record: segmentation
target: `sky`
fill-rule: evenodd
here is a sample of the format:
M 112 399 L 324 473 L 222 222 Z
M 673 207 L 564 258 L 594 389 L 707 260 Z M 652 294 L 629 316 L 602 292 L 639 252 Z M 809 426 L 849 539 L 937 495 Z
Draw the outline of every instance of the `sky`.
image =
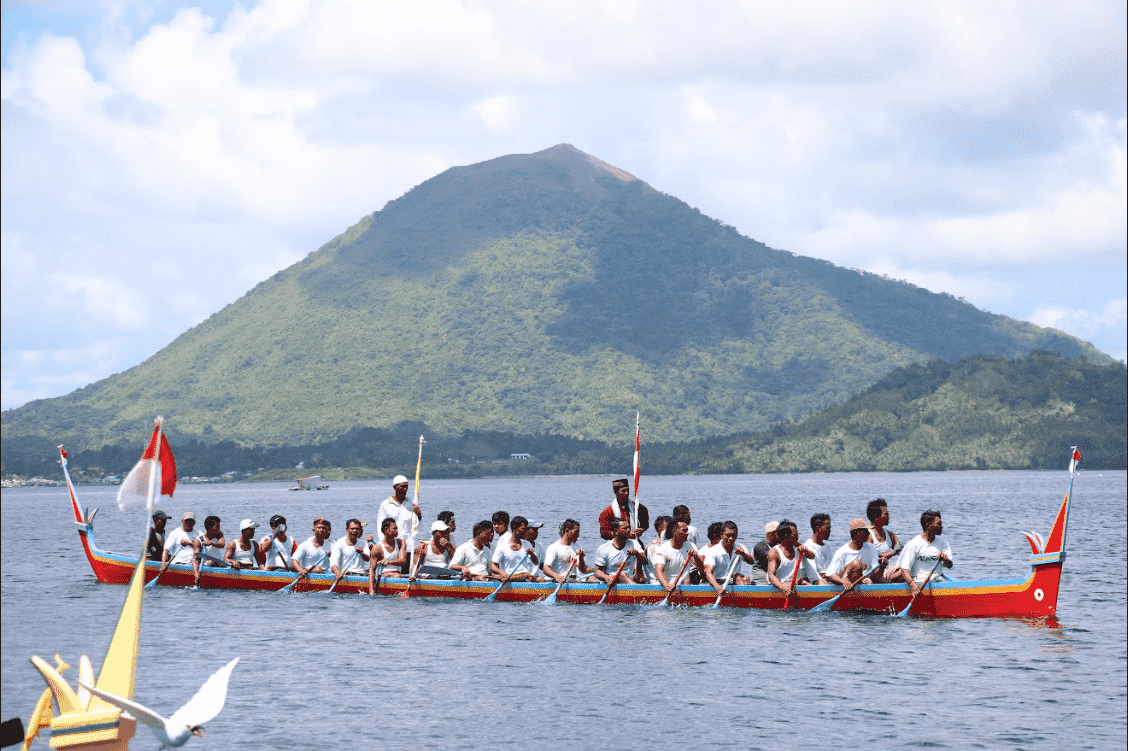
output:
M 584 2 L 408 2 L 272 0 L 257 2 L 2 2 L 2 296 L 2 409 L 66 393 L 138 364 L 272 274 L 294 263 L 385 203 L 449 167 L 571 143 L 767 245 L 946 291 L 985 310 L 1071 333 L 1123 362 L 1126 358 L 1126 23 L 1124 2 Z

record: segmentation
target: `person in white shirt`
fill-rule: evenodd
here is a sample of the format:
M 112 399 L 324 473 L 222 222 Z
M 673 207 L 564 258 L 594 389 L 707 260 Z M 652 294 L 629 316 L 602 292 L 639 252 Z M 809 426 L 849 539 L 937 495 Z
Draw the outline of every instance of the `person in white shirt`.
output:
M 815 554 L 814 565 L 819 574 L 824 576 L 831 559 L 835 551 L 825 542 L 829 539 L 831 532 L 831 520 L 829 515 L 824 513 L 817 513 L 812 516 L 810 522 L 813 536 L 803 543 L 803 546 Z
M 942 537 L 943 524 L 940 512 L 929 510 L 922 513 L 921 518 L 922 534 L 914 538 L 905 545 L 898 563 L 902 580 L 908 584 L 914 597 L 918 595 L 923 585 L 929 581 L 939 560 L 945 568 L 953 568 L 951 547 Z M 935 576 L 939 578 L 940 574 L 937 570 Z
M 334 543 L 331 550 L 330 565 L 332 573 L 336 576 L 347 575 L 364 575 L 368 570 L 369 555 L 368 551 L 373 539 L 372 535 L 368 536 L 366 541 L 361 539 L 364 524 L 358 519 L 352 518 L 346 521 L 346 536 Z
M 667 592 L 672 592 L 685 576 L 685 570 L 689 564 L 703 569 L 704 564 L 696 548 L 688 541 L 689 533 L 689 524 L 684 520 L 675 518 L 666 529 L 668 539 L 656 552 L 653 563 L 654 569 L 652 583 L 660 584 Z
M 824 584 L 825 580 L 819 575 L 813 563 L 814 553 L 798 544 L 798 536 L 796 524 L 788 520 L 781 520 L 776 530 L 778 542 L 768 553 L 768 579 L 770 583 L 790 598 L 794 593 L 790 586 L 794 577 L 796 584 Z M 796 578 L 795 574 L 797 565 L 799 569 Z
M 724 521 L 718 543 L 709 546 L 702 552 L 704 579 L 719 594 L 723 591 L 725 581 L 732 569 L 731 583 L 738 585 L 750 584 L 750 579 L 740 573 L 741 561 L 751 564 L 755 563 L 753 556 L 742 547 L 735 546 L 739 534 L 737 524 L 732 521 Z
M 189 511 L 182 516 L 182 525 L 168 533 L 165 539 L 161 562 L 162 570 L 172 563 L 179 564 L 192 564 L 194 573 L 198 579 L 198 562 L 194 555 L 193 532 L 196 520 L 193 512 Z
M 509 513 L 503 510 L 498 510 L 492 516 L 491 521 L 495 536 L 496 544 L 492 546 L 495 548 L 508 544 L 511 535 L 510 526 L 510 517 Z
M 524 536 L 525 543 L 531 548 L 532 552 L 525 561 L 521 568 L 539 581 L 544 581 L 540 567 L 545 555 L 544 546 L 538 542 L 539 531 L 545 524 L 538 520 L 529 520 Z
M 867 517 L 871 523 L 870 540 L 878 554 L 885 564 L 884 577 L 885 581 L 902 581 L 897 563 L 897 559 L 903 547 L 895 533 L 887 528 L 890 517 L 887 501 L 881 497 L 867 503 Z
M 525 537 L 528 527 L 528 521 L 522 516 L 516 516 L 511 519 L 510 528 L 511 536 L 506 543 L 497 545 L 493 552 L 490 569 L 492 575 L 503 582 L 514 581 L 544 581 L 543 577 L 537 576 L 525 568 L 526 561 L 532 560 L 535 566 L 540 560 L 530 545 L 526 544 Z
M 285 517 L 276 514 L 270 518 L 269 522 L 271 533 L 263 537 L 259 544 L 260 553 L 263 557 L 265 570 L 292 570 L 290 561 L 294 552 L 297 548 L 297 541 L 287 535 L 287 523 Z
M 384 519 L 391 518 L 396 521 L 399 531 L 399 538 L 406 540 L 410 538 L 413 518 L 421 519 L 422 515 L 421 507 L 415 505 L 410 509 L 406 502 L 409 484 L 406 476 L 398 475 L 392 480 L 393 494 L 383 501 L 379 508 L 376 521 L 376 528 L 382 529 Z
M 546 576 L 558 583 L 564 582 L 565 574 L 575 561 L 576 565 L 569 577 L 576 578 L 576 569 L 581 573 L 590 573 L 592 569 L 586 566 L 584 558 L 585 554 L 584 549 L 574 547 L 580 533 L 580 524 L 576 520 L 568 518 L 559 524 L 560 539 L 548 547 L 543 560 L 542 570 Z
M 210 515 L 204 519 L 204 531 L 196 538 L 197 548 L 197 557 L 201 559 L 201 564 L 205 566 L 224 566 L 223 557 L 227 544 L 222 530 L 220 516 Z
M 321 516 L 314 520 L 311 537 L 299 545 L 292 557 L 291 561 L 299 576 L 306 576 L 307 569 L 310 573 L 324 573 L 331 549 L 326 543 L 331 532 L 331 525 L 329 521 Z
M 255 569 L 264 559 L 260 557 L 259 551 L 253 540 L 256 528 L 260 525 L 250 519 L 243 519 L 240 525 L 240 537 L 227 544 L 223 559 L 228 565 L 237 570 L 248 569 Z
M 628 518 L 619 518 L 612 523 L 612 538 L 597 549 L 593 565 L 595 578 L 610 586 L 619 583 L 640 583 L 644 581 L 643 568 L 646 561 L 645 554 L 631 543 L 632 526 Z M 636 557 L 635 572 L 629 575 L 623 563 L 631 557 Z
M 869 541 L 870 527 L 866 520 L 860 518 L 852 520 L 849 526 L 850 541 L 838 548 L 834 554 L 826 572 L 826 578 L 831 582 L 844 587 L 844 593 L 850 591 L 859 584 L 870 584 L 880 580 L 880 570 L 885 566 L 885 562 L 880 560 L 875 548 Z
M 450 568 L 459 571 L 465 579 L 483 581 L 488 578 L 490 570 L 490 560 L 492 556 L 490 545 L 493 539 L 494 527 L 490 521 L 482 520 L 475 524 L 473 528 L 473 537 L 468 541 L 457 547 L 450 563 Z

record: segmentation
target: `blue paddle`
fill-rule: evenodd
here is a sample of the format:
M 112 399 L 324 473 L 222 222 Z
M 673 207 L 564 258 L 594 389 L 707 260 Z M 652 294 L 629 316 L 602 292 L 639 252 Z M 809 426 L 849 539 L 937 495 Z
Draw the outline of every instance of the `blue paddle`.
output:
M 547 604 L 554 604 L 557 600 L 557 595 L 563 585 L 567 582 L 568 578 L 572 571 L 578 563 L 578 557 L 572 561 L 572 562 L 565 574 L 563 580 L 559 582 L 556 588 L 551 595 L 548 596 L 543 602 Z
M 917 598 L 924 590 L 925 586 L 930 585 L 932 577 L 943 562 L 943 558 L 938 557 L 936 563 L 930 572 L 929 576 L 918 590 L 916 594 L 912 596 L 908 605 L 901 611 L 897 613 L 897 617 L 908 617 L 911 608 Z
M 511 577 L 524 562 L 526 560 L 531 549 L 526 549 L 525 553 L 515 566 L 508 573 L 507 577 L 502 579 L 497 588 L 489 595 L 484 599 L 487 601 L 495 601 L 497 595 L 509 580 L 508 577 Z
M 319 566 L 328 559 L 328 555 L 323 554 L 321 558 L 309 567 L 291 583 L 277 590 L 278 593 L 284 592 L 288 593 L 293 591 L 296 584 L 308 577 L 314 567 Z
M 852 586 L 850 590 L 845 590 L 837 595 L 811 608 L 808 612 L 826 612 L 831 610 L 834 603 L 845 594 L 855 589 Z M 865 578 L 869 576 L 880 567 L 880 562 L 864 572 L 861 578 Z M 858 585 L 855 582 L 855 587 Z

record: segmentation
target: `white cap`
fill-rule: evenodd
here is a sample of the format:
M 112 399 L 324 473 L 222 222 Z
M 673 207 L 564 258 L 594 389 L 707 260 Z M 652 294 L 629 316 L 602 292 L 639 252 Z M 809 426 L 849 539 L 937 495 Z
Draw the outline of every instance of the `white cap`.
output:
M 544 527 L 544 522 L 535 520 L 529 520 L 527 524 L 527 528 L 534 528 L 538 529 Z
M 393 478 L 392 485 L 393 487 L 397 485 L 402 484 L 408 483 L 407 477 L 402 475 L 398 475 Z
M 240 531 L 250 528 L 258 528 L 259 524 L 250 519 L 243 519 L 240 524 Z
M 442 532 L 449 531 L 450 527 L 446 523 L 441 520 L 437 520 L 431 524 L 431 533 L 438 531 Z

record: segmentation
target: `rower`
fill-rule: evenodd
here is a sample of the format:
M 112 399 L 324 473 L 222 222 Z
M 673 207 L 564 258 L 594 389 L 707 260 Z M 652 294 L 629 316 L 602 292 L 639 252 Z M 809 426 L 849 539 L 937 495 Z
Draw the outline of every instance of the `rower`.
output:
M 492 514 L 491 521 L 497 543 L 492 547 L 496 548 L 502 545 L 508 544 L 511 535 L 510 526 L 510 516 L 508 512 L 500 510 Z
M 830 536 L 832 526 L 830 516 L 825 513 L 815 513 L 810 520 L 812 536 L 802 545 L 815 554 L 814 564 L 819 574 L 824 576 L 831 559 L 835 552 L 826 542 Z
M 430 566 L 438 568 L 447 568 L 455 550 L 450 541 L 451 528 L 441 519 L 431 523 L 431 540 L 425 543 L 424 556 L 422 562 L 422 566 Z
M 796 584 L 809 584 L 814 583 L 825 584 L 825 580 L 819 575 L 813 563 L 815 554 L 799 545 L 797 527 L 794 523 L 785 519 L 780 521 L 776 530 L 778 541 L 768 554 L 768 565 L 767 574 L 769 583 L 790 597 L 793 593 L 790 587 L 796 565 L 800 566 Z
M 723 591 L 725 579 L 729 576 L 730 568 L 735 567 L 731 580 L 732 584 L 741 585 L 748 584 L 751 580 L 740 573 L 741 561 L 754 565 L 755 559 L 743 548 L 735 545 L 738 535 L 738 526 L 733 520 L 720 523 L 721 528 L 718 543 L 707 547 L 702 553 L 704 580 L 719 594 Z M 714 525 L 709 525 L 711 534 Z
M 724 522 L 712 522 L 707 529 L 706 536 L 709 542 L 704 548 L 700 548 L 699 551 L 703 561 L 706 560 L 710 550 L 716 545 L 720 543 L 723 535 Z M 690 583 L 695 584 L 708 583 L 703 569 L 695 569 L 690 572 Z M 725 574 L 721 574 L 722 579 Z
M 184 512 L 181 526 L 168 533 L 164 545 L 161 562 L 162 569 L 171 564 L 186 564 L 191 563 L 197 580 L 199 576 L 198 563 L 194 555 L 194 548 L 192 535 L 196 521 L 193 511 Z
M 671 515 L 674 521 L 685 521 L 688 531 L 688 540 L 696 550 L 699 546 L 698 530 L 692 524 L 692 518 L 689 508 L 685 505 L 678 505 L 673 508 Z M 667 533 L 667 540 L 671 536 Z
M 369 573 L 370 579 L 374 578 L 375 565 L 383 566 L 383 576 L 400 576 L 410 574 L 406 569 L 409 564 L 409 557 L 410 553 L 405 542 L 399 535 L 399 527 L 395 519 L 387 516 L 380 525 L 381 539 L 373 543 L 370 558 Z
M 291 559 L 293 566 L 300 576 L 304 576 L 307 570 L 311 573 L 325 573 L 325 564 L 328 559 L 331 549 L 326 543 L 331 532 L 331 524 L 325 517 L 319 517 L 313 521 L 312 536 L 298 546 Z
M 755 565 L 751 571 L 751 577 L 756 584 L 764 584 L 768 583 L 767 575 L 768 555 L 770 551 L 778 542 L 778 521 L 769 521 L 764 528 L 766 537 L 754 546 L 752 554 L 755 560 Z
M 876 550 L 869 540 L 870 526 L 865 519 L 854 519 L 849 526 L 850 540 L 836 550 L 826 571 L 826 578 L 831 582 L 842 586 L 844 591 L 849 591 L 859 584 L 869 584 L 882 581 L 882 571 L 886 562 L 880 560 Z
M 287 522 L 285 517 L 277 514 L 270 518 L 269 523 L 271 533 L 263 537 L 259 544 L 259 550 L 263 557 L 265 570 L 291 570 L 290 560 L 298 545 L 295 539 L 287 535 Z
M 655 554 L 651 583 L 658 583 L 668 592 L 672 592 L 681 580 L 675 580 L 683 571 L 684 564 L 687 560 L 696 567 L 703 568 L 704 565 L 698 552 L 689 540 L 689 525 L 685 520 L 674 519 L 666 529 L 667 541 L 660 546 Z
M 664 542 L 664 533 L 672 519 L 670 516 L 663 515 L 656 518 L 654 525 L 656 536 L 646 547 L 649 570 L 652 571 L 655 552 Z
M 261 554 L 253 539 L 256 529 L 259 525 L 251 519 L 243 519 L 240 524 L 240 537 L 232 541 L 226 546 L 223 559 L 228 565 L 237 570 L 257 568 L 265 559 Z
M 376 521 L 377 528 L 382 528 L 384 519 L 392 518 L 396 521 L 400 538 L 405 540 L 411 535 L 412 519 L 412 513 L 421 520 L 422 514 L 419 505 L 414 505 L 412 509 L 408 509 L 405 504 L 408 488 L 408 479 L 402 475 L 398 475 L 392 480 L 393 494 L 383 501 L 379 508 Z
M 612 487 L 616 499 L 600 513 L 598 519 L 601 539 L 608 540 L 614 538 L 614 524 L 617 519 L 626 519 L 633 522 L 630 510 L 631 501 L 629 483 L 626 478 L 613 480 Z M 638 526 L 631 529 L 630 539 L 639 539 L 649 527 L 649 513 L 647 507 L 637 502 L 637 518 Z
M 612 538 L 597 549 L 594 561 L 594 574 L 596 578 L 608 585 L 620 583 L 640 583 L 644 582 L 643 569 L 646 555 L 629 543 L 632 527 L 628 518 L 620 518 L 613 523 Z M 628 574 L 626 567 L 619 573 L 620 566 L 632 555 L 636 560 L 634 574 Z M 617 580 L 615 572 L 619 572 Z
M 591 568 L 584 565 L 584 548 L 576 548 L 576 541 L 580 539 L 580 523 L 574 519 L 564 519 L 557 528 L 560 533 L 560 539 L 550 545 L 544 555 L 544 564 L 541 568 L 545 575 L 558 584 L 564 581 L 564 575 L 573 562 L 577 563 L 571 574 L 569 578 L 576 579 L 576 570 L 583 574 L 591 574 Z
M 152 525 L 149 532 L 148 540 L 146 550 L 146 559 L 160 562 L 163 558 L 166 524 L 169 517 L 163 510 L 156 510 L 152 516 Z
M 224 566 L 223 557 L 226 546 L 226 540 L 221 528 L 221 518 L 212 514 L 204 519 L 204 532 L 200 534 L 194 542 L 197 558 L 201 560 L 201 565 L 211 567 Z M 199 576 L 197 575 L 197 587 L 199 583 Z
M 525 544 L 525 534 L 528 528 L 528 520 L 522 516 L 514 516 L 510 523 L 510 536 L 507 542 L 498 544 L 492 554 L 490 570 L 494 577 L 506 581 L 536 580 L 544 581 L 544 577 L 538 577 L 525 566 L 526 561 L 531 561 L 535 566 L 539 563 L 539 559 L 531 547 Z
M 522 567 L 535 577 L 540 577 L 538 581 L 544 581 L 540 567 L 545 555 L 544 546 L 538 543 L 540 529 L 544 526 L 544 522 L 537 520 L 529 520 L 523 537 L 525 542 L 531 548 L 532 552 L 525 562 Z
M 938 571 L 931 576 L 938 560 L 943 561 L 942 565 L 949 569 L 953 567 L 951 547 L 942 536 L 943 524 L 940 512 L 928 509 L 921 516 L 922 534 L 914 538 L 904 546 L 898 563 L 901 580 L 908 584 L 914 597 L 918 595 L 923 585 L 933 578 L 940 578 L 944 576 Z
M 334 543 L 331 550 L 330 565 L 332 573 L 338 577 L 345 575 L 364 575 L 368 570 L 369 555 L 368 550 L 374 536 L 369 535 L 365 541 L 361 539 L 364 527 L 364 523 L 355 518 L 351 518 L 346 521 L 346 536 Z
M 442 521 L 448 528 L 448 535 L 452 537 L 456 529 L 456 522 L 454 512 L 449 510 L 445 510 L 438 513 L 437 520 Z M 451 548 L 451 552 L 453 555 L 453 545 Z
M 886 528 L 890 518 L 889 510 L 886 500 L 881 497 L 867 503 L 866 514 L 871 526 L 870 533 L 870 541 L 874 546 L 878 555 L 886 564 L 885 579 L 889 581 L 901 581 L 899 569 L 896 565 L 896 557 L 901 551 L 901 545 L 896 534 Z
M 490 546 L 494 533 L 494 526 L 489 520 L 482 520 L 474 525 L 472 538 L 468 541 L 457 547 L 450 563 L 450 568 L 460 572 L 464 579 L 483 581 L 488 578 L 490 561 L 492 553 Z

